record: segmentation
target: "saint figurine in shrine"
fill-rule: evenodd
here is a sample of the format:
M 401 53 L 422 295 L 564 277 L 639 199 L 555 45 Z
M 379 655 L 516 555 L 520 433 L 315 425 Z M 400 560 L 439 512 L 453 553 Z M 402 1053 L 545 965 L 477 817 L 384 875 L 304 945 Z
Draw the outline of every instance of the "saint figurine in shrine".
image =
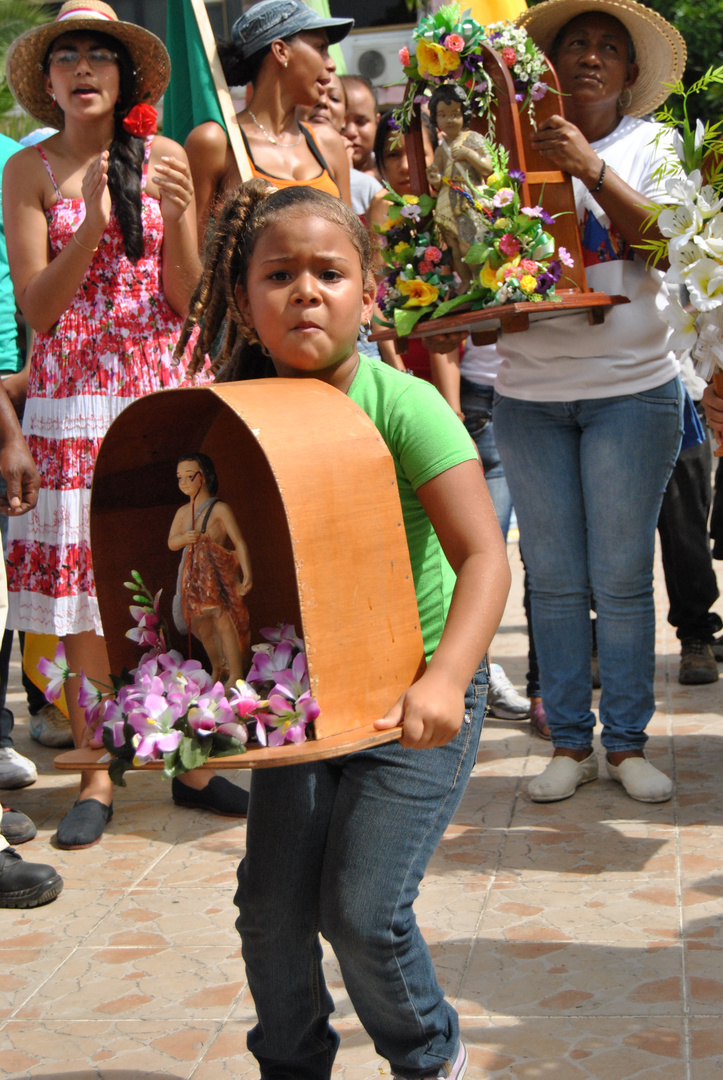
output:
M 178 486 L 189 502 L 177 511 L 170 529 L 168 545 L 171 550 L 183 550 L 173 607 L 174 621 L 181 632 L 189 631 L 200 640 L 212 665 L 212 677 L 230 687 L 243 678 L 250 658 L 249 614 L 244 598 L 252 586 L 252 575 L 248 550 L 235 517 L 229 505 L 216 497 L 218 481 L 212 460 L 202 452 L 180 458 L 177 467 Z
M 483 137 L 469 128 L 472 111 L 463 89 L 454 83 L 441 84 L 430 97 L 429 108 L 432 121 L 443 134 L 431 164 L 427 169 L 427 177 L 436 197 L 435 220 L 445 242 L 451 250 L 454 268 L 463 283 L 460 292 L 469 291 L 472 281 L 472 273 L 463 258 L 471 246 L 482 238 L 486 224 L 478 190 L 493 170 Z

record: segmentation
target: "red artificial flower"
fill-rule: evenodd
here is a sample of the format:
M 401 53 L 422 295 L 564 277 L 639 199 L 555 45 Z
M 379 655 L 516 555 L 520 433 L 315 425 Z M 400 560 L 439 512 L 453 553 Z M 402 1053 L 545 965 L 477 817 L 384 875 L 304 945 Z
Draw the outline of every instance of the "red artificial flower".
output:
M 442 252 L 437 246 L 428 246 L 424 253 L 424 259 L 433 264 L 439 263 L 442 257 Z
M 500 239 L 499 244 L 499 250 L 505 255 L 509 257 L 513 257 L 520 251 L 520 241 L 511 234 L 506 232 Z
M 510 46 L 506 46 L 501 51 L 501 56 L 508 68 L 511 68 L 515 63 L 517 59 L 517 55 L 515 49 Z
M 410 62 L 410 55 L 407 46 L 403 46 L 399 51 L 399 58 L 401 63 L 403 67 L 409 66 Z
M 144 138 L 157 132 L 157 111 L 150 105 L 142 103 L 134 106 L 123 120 L 123 127 L 131 134 L 137 137 Z

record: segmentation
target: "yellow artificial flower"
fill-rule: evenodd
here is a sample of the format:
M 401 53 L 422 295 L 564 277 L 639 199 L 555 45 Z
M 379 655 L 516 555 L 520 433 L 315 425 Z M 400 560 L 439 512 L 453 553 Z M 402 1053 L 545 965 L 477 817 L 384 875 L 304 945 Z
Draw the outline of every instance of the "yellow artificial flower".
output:
M 526 274 L 519 280 L 519 288 L 525 293 L 529 295 L 535 292 L 537 285 L 536 279 L 532 275 Z
M 423 307 L 435 302 L 439 294 L 439 289 L 432 285 L 419 279 L 407 280 L 397 279 L 396 288 L 404 295 L 410 297 L 404 305 L 405 308 L 416 307 Z
M 419 202 L 419 197 L 416 195 L 409 194 L 403 196 L 403 200 L 405 204 L 409 205 L 418 204 Z
M 479 278 L 481 285 L 492 290 L 496 290 L 498 286 L 497 273 L 491 266 L 488 260 L 481 269 L 479 274 Z
M 461 62 L 459 54 L 446 49 L 440 45 L 423 39 L 417 42 L 416 54 L 419 72 L 423 77 L 428 75 L 436 77 L 444 76 L 459 67 Z

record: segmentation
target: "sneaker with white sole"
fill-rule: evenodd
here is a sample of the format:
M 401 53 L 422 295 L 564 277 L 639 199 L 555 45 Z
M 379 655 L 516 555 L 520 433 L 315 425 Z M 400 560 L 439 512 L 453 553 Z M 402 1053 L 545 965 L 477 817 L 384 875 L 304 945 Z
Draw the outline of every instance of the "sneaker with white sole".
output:
M 519 693 L 506 675 L 501 665 L 494 663 L 490 664 L 487 703 L 489 715 L 495 718 L 510 720 L 524 720 L 530 716 L 530 700 Z
M 428 1080 L 462 1080 L 466 1073 L 468 1064 L 468 1057 L 465 1045 L 460 1041 L 458 1050 L 453 1061 L 451 1060 L 446 1061 L 437 1072 L 428 1074 Z M 392 1080 L 405 1080 L 402 1074 L 392 1074 Z
M 35 714 L 30 716 L 29 723 L 30 734 L 33 739 L 45 746 L 54 748 L 73 747 L 74 741 L 69 719 L 53 704 L 48 703 Z
M 33 762 L 20 754 L 13 747 L 0 747 L 0 788 L 13 789 L 24 787 L 33 784 L 37 779 L 37 771 Z

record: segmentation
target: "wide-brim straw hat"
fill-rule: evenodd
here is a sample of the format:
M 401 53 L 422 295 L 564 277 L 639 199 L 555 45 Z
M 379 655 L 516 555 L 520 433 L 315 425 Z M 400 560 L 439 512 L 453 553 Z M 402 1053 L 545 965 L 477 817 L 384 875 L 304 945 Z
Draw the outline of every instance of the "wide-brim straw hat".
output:
M 632 99 L 625 109 L 625 113 L 634 116 L 645 116 L 660 106 L 670 94 L 670 84 L 680 79 L 685 69 L 687 50 L 685 42 L 678 30 L 654 10 L 632 0 L 547 0 L 519 14 L 515 24 L 525 29 L 539 48 L 548 56 L 559 31 L 572 19 L 587 12 L 608 14 L 618 19 L 628 31 L 634 44 L 639 72 L 637 80 L 631 88 Z
M 64 127 L 64 113 L 49 95 L 45 85 L 43 66 L 48 51 L 54 40 L 67 33 L 81 30 L 102 33 L 120 41 L 130 53 L 135 71 L 133 100 L 128 103 L 128 108 L 143 102 L 154 105 L 164 93 L 170 78 L 170 59 L 162 41 L 149 31 L 135 24 L 119 20 L 113 8 L 100 0 L 68 0 L 62 6 L 55 20 L 22 34 L 9 47 L 6 59 L 6 78 L 14 97 L 25 110 L 44 124 L 58 129 Z

